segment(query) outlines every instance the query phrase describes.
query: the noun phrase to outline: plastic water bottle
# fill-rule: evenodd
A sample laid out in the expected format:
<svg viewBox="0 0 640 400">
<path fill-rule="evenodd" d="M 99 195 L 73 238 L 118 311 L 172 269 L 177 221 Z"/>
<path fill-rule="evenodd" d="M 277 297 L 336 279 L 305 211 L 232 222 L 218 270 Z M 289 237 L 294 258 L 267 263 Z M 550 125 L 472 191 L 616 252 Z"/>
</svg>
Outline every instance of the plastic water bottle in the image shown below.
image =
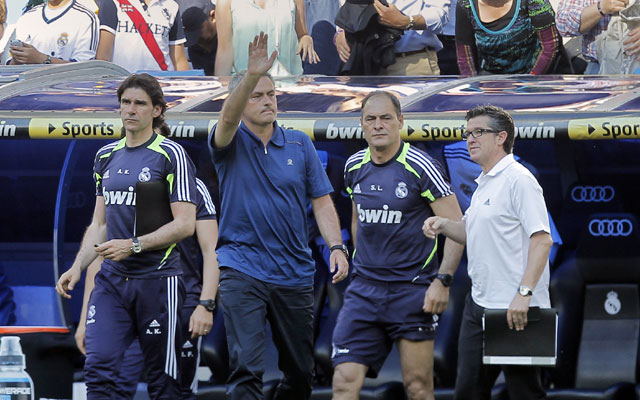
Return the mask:
<svg viewBox="0 0 640 400">
<path fill-rule="evenodd" d="M 5 336 L 0 339 L 0 400 L 34 400 L 34 393 L 33 382 L 31 378 L 25 371 L 26 364 L 24 355 L 21 348 L 20 342 L 20 338 L 16 336 Z"/>
</svg>

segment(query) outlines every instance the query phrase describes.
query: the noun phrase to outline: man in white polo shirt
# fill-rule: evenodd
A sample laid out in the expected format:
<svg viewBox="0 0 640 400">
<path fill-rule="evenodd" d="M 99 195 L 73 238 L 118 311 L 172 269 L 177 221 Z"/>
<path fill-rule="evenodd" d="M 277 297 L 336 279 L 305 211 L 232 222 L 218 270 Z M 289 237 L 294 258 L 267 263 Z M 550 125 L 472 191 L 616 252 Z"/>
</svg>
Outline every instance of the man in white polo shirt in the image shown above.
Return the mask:
<svg viewBox="0 0 640 400">
<path fill-rule="evenodd" d="M 482 172 L 476 180 L 478 186 L 472 197 L 470 205 L 461 221 L 457 222 L 437 216 L 428 218 L 422 228 L 426 236 L 432 238 L 441 233 L 459 243 L 467 245 L 468 273 L 472 282 L 471 294 L 466 299 L 459 340 L 458 369 L 455 392 L 455 399 L 488 399 L 493 385 L 500 371 L 504 372 L 510 399 L 537 399 L 546 397 L 541 383 L 538 369 L 534 367 L 505 365 L 499 366 L 482 364 L 483 333 L 482 318 L 485 307 L 507 309 L 507 322 L 510 329 L 523 330 L 527 324 L 527 311 L 531 305 L 549 309 L 549 253 L 552 243 L 547 212 L 542 189 L 533 175 L 523 166 L 514 160 L 512 153 L 515 131 L 513 120 L 507 112 L 498 107 L 486 105 L 477 107 L 466 113 L 467 127 L 462 137 L 466 140 L 471 159 L 482 167 Z"/>
</svg>

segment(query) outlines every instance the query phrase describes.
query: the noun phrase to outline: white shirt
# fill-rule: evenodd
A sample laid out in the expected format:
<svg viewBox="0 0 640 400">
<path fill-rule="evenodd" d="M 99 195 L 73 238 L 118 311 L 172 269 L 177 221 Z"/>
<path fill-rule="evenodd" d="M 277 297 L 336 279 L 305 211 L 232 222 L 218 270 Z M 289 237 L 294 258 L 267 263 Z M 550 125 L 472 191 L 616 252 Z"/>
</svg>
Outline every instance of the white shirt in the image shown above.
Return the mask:
<svg viewBox="0 0 640 400">
<path fill-rule="evenodd" d="M 405 31 L 400 40 L 395 45 L 396 52 L 404 52 L 421 50 L 427 47 L 431 47 L 438 51 L 444 47 L 436 35 L 442 33 L 443 28 L 447 23 L 449 19 L 449 10 L 450 0 L 388 0 L 388 4 L 396 6 L 403 13 L 408 16 L 420 15 L 425 19 L 426 26 L 426 30 L 411 30 Z"/>
<path fill-rule="evenodd" d="M 98 20 L 94 12 L 76 1 L 72 0 L 68 7 L 63 10 L 55 11 L 49 10 L 45 13 L 46 4 L 39 5 L 31 9 L 21 16 L 16 23 L 16 38 L 33 46 L 42 53 L 68 61 L 87 61 L 95 58 L 98 42 Z"/>
<path fill-rule="evenodd" d="M 472 197 L 470 205 L 464 216 L 467 239 L 468 273 L 472 283 L 471 295 L 475 303 L 485 308 L 508 308 L 516 294 L 526 268 L 530 238 L 536 232 L 550 232 L 548 216 L 542 189 L 533 175 L 523 166 L 514 160 L 513 155 L 509 154 L 503 158 L 486 174 L 482 173 L 476 180 L 478 186 Z M 544 271 L 533 292 L 530 305 L 545 308 L 550 308 L 549 289 L 549 264 L 547 260 Z"/>
<path fill-rule="evenodd" d="M 169 70 L 176 70 L 170 57 L 170 46 L 182 44 L 186 42 L 183 30 L 181 18 L 179 18 L 178 3 L 173 0 L 152 0 L 145 11 L 140 0 L 129 0 L 130 4 L 145 18 L 146 26 L 136 27 L 129 16 L 122 8 L 117 0 L 103 0 L 99 13 L 100 29 L 115 34 L 112 62 L 132 72 L 143 70 L 159 71 L 161 68 L 144 42 L 138 29 L 151 29 L 154 38 L 163 54 L 164 60 Z"/>
</svg>

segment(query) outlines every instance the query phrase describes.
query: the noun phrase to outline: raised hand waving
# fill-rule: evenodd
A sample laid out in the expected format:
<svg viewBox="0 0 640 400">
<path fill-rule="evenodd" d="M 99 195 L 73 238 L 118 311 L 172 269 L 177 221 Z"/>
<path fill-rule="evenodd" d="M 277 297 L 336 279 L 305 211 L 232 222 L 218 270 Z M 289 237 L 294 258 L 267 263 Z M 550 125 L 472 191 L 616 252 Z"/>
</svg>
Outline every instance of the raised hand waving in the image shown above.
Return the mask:
<svg viewBox="0 0 640 400">
<path fill-rule="evenodd" d="M 267 49 L 268 35 L 261 31 L 260 34 L 255 36 L 253 42 L 249 43 L 249 49 L 247 73 L 254 75 L 263 75 L 269 71 L 276 59 L 277 55 L 277 51 L 273 52 L 269 58 Z"/>
</svg>

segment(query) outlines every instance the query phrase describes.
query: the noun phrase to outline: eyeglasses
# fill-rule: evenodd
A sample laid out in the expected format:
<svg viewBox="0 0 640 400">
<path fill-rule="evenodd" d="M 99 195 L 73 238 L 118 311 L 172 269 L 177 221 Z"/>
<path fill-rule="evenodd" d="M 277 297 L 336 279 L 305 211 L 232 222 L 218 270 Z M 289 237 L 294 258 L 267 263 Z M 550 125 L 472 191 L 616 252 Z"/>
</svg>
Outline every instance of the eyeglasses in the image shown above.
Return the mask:
<svg viewBox="0 0 640 400">
<path fill-rule="evenodd" d="M 483 134 L 488 133 L 497 133 L 501 131 L 496 131 L 496 130 L 480 128 L 470 131 L 466 131 L 461 134 L 461 138 L 466 141 L 470 135 L 474 138 L 478 138 L 482 136 Z"/>
</svg>

